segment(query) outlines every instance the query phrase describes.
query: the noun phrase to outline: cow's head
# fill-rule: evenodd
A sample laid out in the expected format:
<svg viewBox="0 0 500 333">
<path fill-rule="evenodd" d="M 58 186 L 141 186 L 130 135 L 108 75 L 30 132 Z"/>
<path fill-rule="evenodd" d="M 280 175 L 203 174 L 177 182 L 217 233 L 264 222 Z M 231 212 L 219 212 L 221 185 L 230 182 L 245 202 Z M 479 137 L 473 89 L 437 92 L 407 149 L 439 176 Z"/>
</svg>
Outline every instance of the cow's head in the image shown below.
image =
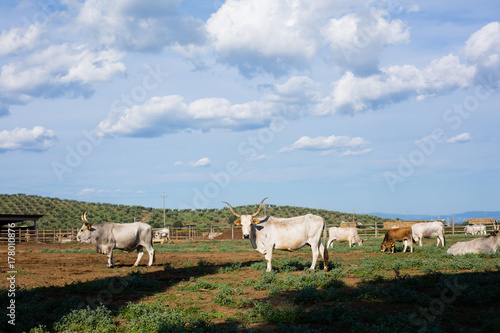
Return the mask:
<svg viewBox="0 0 500 333">
<path fill-rule="evenodd" d="M 384 241 L 384 242 L 381 243 L 381 251 L 384 252 L 387 250 L 389 252 L 393 251 L 392 250 L 392 248 L 395 244 L 393 243 Z"/>
<path fill-rule="evenodd" d="M 229 203 L 225 202 L 229 207 L 230 210 L 232 214 L 238 218 L 234 223 L 237 225 L 241 225 L 242 227 L 243 238 L 249 238 L 250 236 L 251 226 L 252 224 L 256 224 L 260 222 L 260 220 L 255 218 L 261 212 L 264 200 L 268 199 L 267 198 L 267 197 L 261 201 L 258 209 L 257 212 L 251 215 L 240 215 L 234 212 L 233 208 L 232 207 Z"/>
<path fill-rule="evenodd" d="M 91 231 L 94 230 L 91 225 L 88 221 L 86 215 L 86 211 L 82 214 L 81 218 L 83 222 L 82 226 L 78 232 L 77 236 L 77 240 L 81 242 L 90 242 L 91 235 Z"/>
</svg>

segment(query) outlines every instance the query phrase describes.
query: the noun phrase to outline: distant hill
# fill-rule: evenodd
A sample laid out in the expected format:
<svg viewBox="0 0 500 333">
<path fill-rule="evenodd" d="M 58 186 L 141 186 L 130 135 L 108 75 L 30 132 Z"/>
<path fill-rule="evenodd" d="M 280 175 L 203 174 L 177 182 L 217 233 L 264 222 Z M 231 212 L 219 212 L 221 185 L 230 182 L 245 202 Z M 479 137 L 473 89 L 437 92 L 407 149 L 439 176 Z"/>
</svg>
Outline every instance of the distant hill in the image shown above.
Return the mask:
<svg viewBox="0 0 500 333">
<path fill-rule="evenodd" d="M 87 216 L 91 223 L 110 222 L 127 222 L 140 221 L 148 223 L 156 228 L 163 227 L 164 219 L 163 209 L 139 206 L 118 205 L 98 202 L 88 202 L 45 197 L 35 195 L 19 194 L 0 194 L 0 214 L 36 214 L 45 215 L 39 221 L 39 228 L 79 228 L 81 224 L 81 215 L 84 210 L 88 211 Z M 226 226 L 234 221 L 234 216 L 230 213 L 227 207 L 220 209 L 165 209 L 165 225 L 170 226 L 185 226 L 189 225 L 201 227 L 216 226 Z M 291 217 L 310 213 L 322 216 L 327 222 L 328 226 L 339 225 L 341 221 L 352 221 L 353 214 L 342 212 L 291 206 L 278 206 L 267 203 L 264 213 L 278 217 Z M 355 221 L 368 225 L 372 225 L 376 222 L 381 224 L 385 219 L 379 217 L 363 214 L 354 214 Z M 258 205 L 247 205 L 233 208 L 241 214 L 251 214 L 257 210 Z"/>
<path fill-rule="evenodd" d="M 411 214 L 407 215 L 403 213 L 404 214 L 379 213 L 381 212 L 370 213 L 370 215 L 379 216 L 377 217 L 392 219 L 394 220 L 399 218 L 401 220 L 424 220 L 426 221 L 439 219 L 443 219 L 447 221 L 455 220 L 455 222 L 461 223 L 466 221 L 472 218 L 492 218 L 496 220 L 500 220 L 500 211 L 469 211 L 461 213 L 446 215 L 439 215 Z"/>
</svg>

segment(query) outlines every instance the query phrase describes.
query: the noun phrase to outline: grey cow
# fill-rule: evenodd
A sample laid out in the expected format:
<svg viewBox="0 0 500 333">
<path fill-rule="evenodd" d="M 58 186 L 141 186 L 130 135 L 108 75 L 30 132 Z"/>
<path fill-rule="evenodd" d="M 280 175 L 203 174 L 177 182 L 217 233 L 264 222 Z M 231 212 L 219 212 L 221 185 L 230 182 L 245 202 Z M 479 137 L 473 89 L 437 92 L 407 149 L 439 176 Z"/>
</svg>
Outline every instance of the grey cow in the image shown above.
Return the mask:
<svg viewBox="0 0 500 333">
<path fill-rule="evenodd" d="M 108 258 L 108 267 L 114 267 L 113 250 L 117 249 L 129 252 L 136 250 L 138 251 L 138 256 L 134 266 L 138 266 L 143 254 L 143 247 L 149 252 L 149 261 L 148 266 L 151 266 L 154 260 L 154 250 L 152 240 L 152 229 L 150 225 L 140 222 L 125 224 L 113 223 L 109 222 L 92 225 L 88 222 L 85 211 L 81 217 L 84 224 L 79 231 L 77 235 L 77 240 L 81 242 L 92 243 L 96 248 L 97 253 L 105 254 Z"/>
<path fill-rule="evenodd" d="M 463 255 L 467 253 L 495 253 L 500 247 L 500 231 L 492 231 L 489 236 L 475 239 L 470 241 L 464 242 L 458 242 L 452 246 L 446 252 L 453 255 Z"/>
</svg>

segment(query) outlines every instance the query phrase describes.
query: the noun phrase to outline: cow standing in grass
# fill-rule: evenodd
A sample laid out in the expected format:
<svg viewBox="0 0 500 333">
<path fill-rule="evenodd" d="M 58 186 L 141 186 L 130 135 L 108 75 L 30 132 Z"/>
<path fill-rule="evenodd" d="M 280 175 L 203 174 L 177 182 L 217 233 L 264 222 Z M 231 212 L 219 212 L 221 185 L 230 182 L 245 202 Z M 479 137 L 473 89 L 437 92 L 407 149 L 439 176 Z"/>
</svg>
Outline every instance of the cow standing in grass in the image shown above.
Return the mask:
<svg viewBox="0 0 500 333">
<path fill-rule="evenodd" d="M 445 246 L 444 227 L 443 223 L 438 221 L 433 221 L 435 222 L 418 223 L 411 225 L 412 232 L 412 236 L 414 241 L 419 243 L 420 246 L 422 246 L 422 239 L 425 238 L 437 237 L 437 246 L 439 246 L 440 242 L 443 247 Z"/>
<path fill-rule="evenodd" d="M 250 239 L 253 248 L 264 255 L 267 262 L 267 272 L 272 270 L 271 262 L 273 249 L 290 251 L 297 250 L 306 245 L 310 245 L 312 252 L 312 261 L 311 270 L 315 269 L 319 253 L 323 257 L 324 263 L 324 270 L 328 271 L 328 251 L 321 242 L 321 235 L 324 231 L 326 236 L 326 226 L 322 217 L 310 214 L 303 216 L 288 218 L 283 218 L 267 217 L 261 221 L 255 218 L 261 211 L 265 198 L 261 202 L 257 212 L 251 215 L 240 215 L 235 213 L 231 205 L 226 202 L 232 214 L 238 218 L 234 223 L 242 226 L 243 238 Z"/>
<path fill-rule="evenodd" d="M 412 227 L 402 227 L 388 230 L 381 245 L 381 251 L 383 252 L 387 251 L 394 254 L 395 242 L 404 242 L 404 247 L 403 252 L 406 252 L 407 246 L 409 241 L 411 252 L 413 252 Z"/>
<path fill-rule="evenodd" d="M 108 258 L 108 267 L 114 267 L 113 250 L 117 249 L 129 252 L 137 250 L 138 256 L 134 266 L 138 266 L 143 254 L 143 247 L 149 252 L 149 261 L 148 266 L 151 266 L 154 260 L 153 235 L 151 226 L 145 223 L 139 222 L 125 224 L 113 223 L 109 222 L 92 225 L 88 222 L 85 211 L 81 217 L 84 224 L 79 231 L 77 235 L 77 240 L 81 242 L 92 243 L 96 248 L 97 253 L 105 254 Z"/>
<path fill-rule="evenodd" d="M 329 229 L 328 227 L 329 239 L 327 244 L 327 248 L 331 246 L 334 241 L 343 242 L 349 242 L 349 247 L 352 247 L 353 244 L 357 244 L 362 247 L 363 241 L 360 237 L 356 228 L 348 228 L 330 227 Z"/>
</svg>

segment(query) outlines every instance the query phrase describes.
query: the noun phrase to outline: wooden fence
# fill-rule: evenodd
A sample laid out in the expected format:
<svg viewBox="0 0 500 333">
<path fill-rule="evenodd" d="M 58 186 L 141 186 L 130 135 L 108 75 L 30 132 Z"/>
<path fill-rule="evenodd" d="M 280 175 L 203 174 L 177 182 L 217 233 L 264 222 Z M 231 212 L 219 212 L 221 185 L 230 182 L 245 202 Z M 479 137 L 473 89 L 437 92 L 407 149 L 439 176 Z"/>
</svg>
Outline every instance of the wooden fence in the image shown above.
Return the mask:
<svg viewBox="0 0 500 333">
<path fill-rule="evenodd" d="M 195 241 L 212 240 L 241 240 L 241 227 L 234 226 L 229 228 L 213 227 L 204 228 L 194 227 L 170 228 L 170 236 L 171 240 Z M 54 229 L 41 229 L 37 230 L 22 228 L 15 228 L 15 239 L 16 243 L 25 242 L 63 243 L 76 241 L 76 236 L 78 232 L 77 228 L 69 229 L 56 228 Z M 358 233 L 362 238 L 375 237 L 380 237 L 384 235 L 387 230 L 381 228 L 369 227 L 367 228 L 358 228 Z M 445 235 L 459 234 L 464 234 L 464 225 L 455 225 L 454 228 L 450 226 L 445 228 Z M 8 230 L 3 227 L 0 231 L 0 243 L 6 243 L 8 240 Z M 495 225 L 486 225 L 487 234 L 495 229 Z M 229 237 L 217 237 L 223 234 L 229 235 Z M 153 233 L 162 229 L 160 228 L 154 228 Z"/>
<path fill-rule="evenodd" d="M 75 241 L 79 229 L 76 228 L 68 229 L 57 228 L 53 229 L 41 229 L 37 230 L 24 228 L 15 228 L 14 230 L 16 243 L 27 242 L 60 243 L 65 243 Z M 212 227 L 206 228 L 184 227 L 182 228 L 170 228 L 170 236 L 171 240 L 211 240 L 215 238 L 226 229 Z M 2 228 L 0 231 L 0 243 L 8 242 L 8 229 Z M 153 228 L 153 234 L 157 231 L 161 230 L 161 228 Z"/>
</svg>

